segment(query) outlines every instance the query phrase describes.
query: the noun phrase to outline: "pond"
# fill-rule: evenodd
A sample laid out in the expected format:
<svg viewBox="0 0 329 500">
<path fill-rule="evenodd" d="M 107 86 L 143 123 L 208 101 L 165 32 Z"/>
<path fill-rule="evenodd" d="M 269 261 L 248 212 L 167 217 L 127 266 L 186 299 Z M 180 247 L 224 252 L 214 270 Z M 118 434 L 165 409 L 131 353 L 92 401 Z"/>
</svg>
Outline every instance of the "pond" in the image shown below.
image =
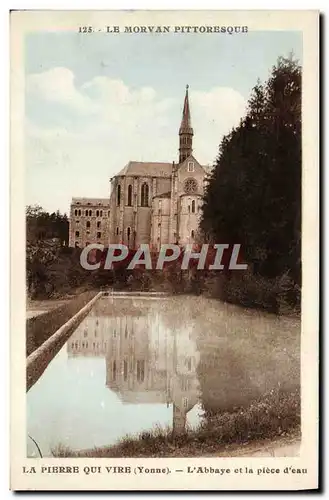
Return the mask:
<svg viewBox="0 0 329 500">
<path fill-rule="evenodd" d="M 114 444 L 127 434 L 134 435 L 160 427 L 167 427 L 179 433 L 188 427 L 196 427 L 203 419 L 204 412 L 231 411 L 236 407 L 248 405 L 251 401 L 277 386 L 289 390 L 299 386 L 300 345 L 300 322 L 297 318 L 279 317 L 266 313 L 241 308 L 202 297 L 181 296 L 168 298 L 140 297 L 102 297 L 49 364 L 44 373 L 27 394 L 27 456 L 39 456 L 32 438 L 38 443 L 43 456 L 51 456 L 51 450 L 60 444 L 78 450 Z"/>
</svg>

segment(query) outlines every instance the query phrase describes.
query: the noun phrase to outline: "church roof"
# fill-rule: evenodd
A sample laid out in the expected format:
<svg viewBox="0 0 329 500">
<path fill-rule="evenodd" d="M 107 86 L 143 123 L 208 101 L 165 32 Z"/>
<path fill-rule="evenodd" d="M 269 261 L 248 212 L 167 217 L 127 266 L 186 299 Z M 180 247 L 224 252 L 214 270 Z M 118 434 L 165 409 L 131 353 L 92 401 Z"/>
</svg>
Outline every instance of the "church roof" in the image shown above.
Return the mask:
<svg viewBox="0 0 329 500">
<path fill-rule="evenodd" d="M 130 161 L 116 176 L 140 176 L 145 177 L 149 176 L 154 177 L 170 177 L 172 172 L 172 163 L 156 162 L 144 162 Z"/>
<path fill-rule="evenodd" d="M 71 205 L 81 205 L 102 206 L 107 206 L 111 203 L 110 202 L 109 198 L 99 198 L 79 197 L 72 197 Z"/>
</svg>

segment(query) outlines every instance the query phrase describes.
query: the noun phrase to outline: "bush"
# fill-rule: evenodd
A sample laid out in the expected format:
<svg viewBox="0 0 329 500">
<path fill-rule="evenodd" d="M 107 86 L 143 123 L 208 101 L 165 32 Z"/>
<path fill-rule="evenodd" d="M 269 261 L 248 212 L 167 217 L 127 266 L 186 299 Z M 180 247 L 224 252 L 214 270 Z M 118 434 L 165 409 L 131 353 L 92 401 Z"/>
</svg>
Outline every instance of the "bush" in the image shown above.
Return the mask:
<svg viewBox="0 0 329 500">
<path fill-rule="evenodd" d="M 266 278 L 258 274 L 254 274 L 250 271 L 232 274 L 225 282 L 222 289 L 223 299 L 228 302 L 235 303 L 248 307 L 261 308 L 273 313 L 280 314 L 284 314 L 300 311 L 300 291 L 298 285 L 291 280 L 287 273 L 272 279 Z"/>
</svg>

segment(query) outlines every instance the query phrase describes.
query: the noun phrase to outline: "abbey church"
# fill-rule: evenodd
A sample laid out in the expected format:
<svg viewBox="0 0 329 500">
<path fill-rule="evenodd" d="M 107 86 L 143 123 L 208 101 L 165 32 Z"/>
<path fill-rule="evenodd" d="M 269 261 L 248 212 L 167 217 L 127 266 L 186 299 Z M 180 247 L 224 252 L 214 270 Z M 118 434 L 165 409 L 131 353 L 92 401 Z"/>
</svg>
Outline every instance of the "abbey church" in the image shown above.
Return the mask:
<svg viewBox="0 0 329 500">
<path fill-rule="evenodd" d="M 143 243 L 150 244 L 154 251 L 159 250 L 161 244 L 172 243 L 183 246 L 194 241 L 198 229 L 205 183 L 209 172 L 209 167 L 201 165 L 193 155 L 193 138 L 188 89 L 187 85 L 181 123 L 179 130 L 179 160 L 167 163 L 131 161 L 111 179 L 111 191 L 109 199 L 72 198 L 70 215 L 70 246 L 81 247 L 93 243 L 100 243 L 106 246 L 110 243 L 123 243 L 133 250 Z"/>
</svg>

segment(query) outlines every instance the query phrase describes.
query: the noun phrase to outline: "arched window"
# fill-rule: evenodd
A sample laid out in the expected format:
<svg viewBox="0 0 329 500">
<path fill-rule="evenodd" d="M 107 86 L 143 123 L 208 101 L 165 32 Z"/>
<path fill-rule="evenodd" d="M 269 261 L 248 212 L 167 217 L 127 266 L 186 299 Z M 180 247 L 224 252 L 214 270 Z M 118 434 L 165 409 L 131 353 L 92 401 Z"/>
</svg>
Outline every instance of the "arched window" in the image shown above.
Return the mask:
<svg viewBox="0 0 329 500">
<path fill-rule="evenodd" d="M 88 216 L 88 210 L 85 211 L 85 216 Z"/>
<path fill-rule="evenodd" d="M 145 371 L 145 360 L 137 360 L 137 380 L 138 382 L 142 382 L 144 381 Z"/>
<path fill-rule="evenodd" d="M 76 208 L 74 212 L 75 216 L 79 215 L 78 214 L 78 210 Z"/>
<path fill-rule="evenodd" d="M 127 237 L 129 243 L 131 233 L 131 229 L 129 226 L 127 229 Z"/>
<path fill-rule="evenodd" d="M 92 216 L 92 210 L 89 210 L 89 216 Z"/>
<path fill-rule="evenodd" d="M 97 223 L 97 228 L 100 228 L 101 227 L 101 223 L 99 220 Z"/>
<path fill-rule="evenodd" d="M 120 206 L 121 198 L 121 187 L 119 184 L 117 187 L 117 206 Z"/>
<path fill-rule="evenodd" d="M 108 211 L 108 217 L 110 217 L 110 211 Z"/>
<path fill-rule="evenodd" d="M 90 228 L 90 221 L 87 221 L 86 223 L 86 227 L 89 228 Z"/>
<path fill-rule="evenodd" d="M 79 237 L 79 231 L 76 231 L 75 234 L 76 237 Z"/>
<path fill-rule="evenodd" d="M 192 210 L 191 208 L 192 213 L 195 213 L 195 200 L 192 200 Z"/>
<path fill-rule="evenodd" d="M 78 211 L 78 215 L 81 216 L 81 210 L 79 209 Z"/>
<path fill-rule="evenodd" d="M 132 206 L 132 186 L 131 183 L 128 187 L 128 197 L 127 204 L 128 206 Z"/>
<path fill-rule="evenodd" d="M 101 209 L 100 211 L 100 215 L 102 218 L 103 214 L 103 211 Z"/>
<path fill-rule="evenodd" d="M 99 210 L 96 210 L 96 217 L 99 217 Z"/>
<path fill-rule="evenodd" d="M 120 234 L 119 233 L 119 227 L 117 227 L 116 230 L 116 235 Z"/>
<path fill-rule="evenodd" d="M 144 207 L 148 207 L 149 189 L 149 187 L 147 183 L 143 183 L 141 187 L 141 206 Z"/>
<path fill-rule="evenodd" d="M 191 238 L 194 238 L 194 230 L 192 230 L 191 233 Z"/>
</svg>

